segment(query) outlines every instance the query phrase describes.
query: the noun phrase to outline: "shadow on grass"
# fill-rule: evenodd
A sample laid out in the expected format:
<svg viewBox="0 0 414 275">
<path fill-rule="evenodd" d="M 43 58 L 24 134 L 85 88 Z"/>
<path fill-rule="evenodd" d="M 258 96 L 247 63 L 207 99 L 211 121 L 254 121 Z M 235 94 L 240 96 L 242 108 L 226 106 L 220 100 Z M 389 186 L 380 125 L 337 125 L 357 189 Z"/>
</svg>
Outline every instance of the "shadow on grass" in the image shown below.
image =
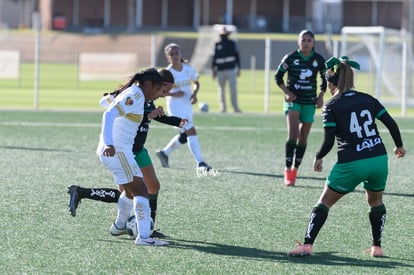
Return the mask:
<svg viewBox="0 0 414 275">
<path fill-rule="evenodd" d="M 389 257 L 376 258 L 372 258 L 367 255 L 368 259 L 359 259 L 348 257 L 341 256 L 335 255 L 340 252 L 335 252 L 324 252 L 314 253 L 311 257 L 301 258 L 288 257 L 289 261 L 294 263 L 309 264 L 315 264 L 329 266 L 352 266 L 374 268 L 386 268 L 409 267 L 414 267 L 414 266 L 406 263 L 396 261 Z"/>
<path fill-rule="evenodd" d="M 282 179 L 284 178 L 284 175 L 275 174 L 263 173 L 253 172 L 247 171 L 243 171 L 225 170 L 219 170 L 220 173 L 226 173 L 241 174 L 255 176 L 259 176 L 275 178 Z M 300 176 L 296 177 L 299 179 L 314 180 L 320 181 L 324 181 L 327 179 L 324 177 L 311 177 Z"/>
<path fill-rule="evenodd" d="M 170 243 L 169 247 L 189 250 L 190 249 L 212 254 L 227 256 L 230 256 L 246 258 L 255 258 L 261 260 L 287 260 L 286 252 L 278 252 L 263 250 L 255 248 L 242 247 L 208 242 L 195 241 L 189 240 L 176 239 L 169 237 L 168 240 Z"/>
<path fill-rule="evenodd" d="M 0 148 L 5 149 L 19 150 L 36 151 L 57 152 L 74 152 L 71 150 L 60 149 L 48 148 L 40 148 L 26 147 L 8 146 L 0 146 Z"/>
<path fill-rule="evenodd" d="M 206 253 L 244 258 L 249 258 L 264 261 L 280 261 L 301 264 L 307 264 L 331 266 L 348 266 L 382 268 L 390 269 L 400 267 L 414 267 L 414 265 L 412 265 L 392 260 L 388 257 L 374 259 L 367 255 L 368 259 L 359 259 L 335 255 L 340 252 L 325 252 L 315 253 L 309 257 L 304 257 L 296 258 L 287 256 L 286 252 L 281 252 L 269 251 L 255 248 L 235 246 L 215 243 L 169 238 L 170 245 L 168 247 L 183 249 L 190 249 Z"/>
<path fill-rule="evenodd" d="M 254 176 L 259 176 L 275 178 L 282 179 L 285 177 L 282 175 L 263 173 L 240 171 L 220 170 L 220 173 L 227 173 L 242 174 Z M 316 181 L 321 181 L 324 185 L 326 178 L 324 177 L 314 177 L 302 176 L 298 176 L 297 179 L 311 180 Z M 319 186 L 313 186 L 296 184 L 293 188 L 297 188 L 314 189 L 322 190 L 323 189 L 323 185 Z M 392 193 L 384 192 L 384 195 L 392 196 L 407 197 L 414 197 L 414 194 Z M 360 190 L 354 190 L 354 192 L 359 193 L 363 193 L 366 191 Z"/>
</svg>

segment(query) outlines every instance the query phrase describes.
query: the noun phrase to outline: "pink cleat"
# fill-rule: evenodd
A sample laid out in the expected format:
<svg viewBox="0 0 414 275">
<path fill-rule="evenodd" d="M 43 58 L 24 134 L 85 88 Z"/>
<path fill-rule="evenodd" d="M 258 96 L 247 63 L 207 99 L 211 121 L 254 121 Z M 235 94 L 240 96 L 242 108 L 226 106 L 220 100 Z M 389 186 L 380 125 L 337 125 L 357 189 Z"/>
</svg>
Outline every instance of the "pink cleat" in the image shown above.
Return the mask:
<svg viewBox="0 0 414 275">
<path fill-rule="evenodd" d="M 312 244 L 303 244 L 295 240 L 296 243 L 298 247 L 290 251 L 286 254 L 290 257 L 301 257 L 308 256 L 312 255 Z"/>
<path fill-rule="evenodd" d="M 294 168 L 290 168 L 292 169 L 285 168 L 284 175 L 284 182 L 286 186 L 294 186 L 295 184 L 296 179 L 297 175 L 297 170 Z"/>
<path fill-rule="evenodd" d="M 372 246 L 372 247 L 366 250 L 365 252 L 369 254 L 373 257 L 384 257 L 384 255 L 382 251 L 382 248 L 379 246 Z"/>
</svg>

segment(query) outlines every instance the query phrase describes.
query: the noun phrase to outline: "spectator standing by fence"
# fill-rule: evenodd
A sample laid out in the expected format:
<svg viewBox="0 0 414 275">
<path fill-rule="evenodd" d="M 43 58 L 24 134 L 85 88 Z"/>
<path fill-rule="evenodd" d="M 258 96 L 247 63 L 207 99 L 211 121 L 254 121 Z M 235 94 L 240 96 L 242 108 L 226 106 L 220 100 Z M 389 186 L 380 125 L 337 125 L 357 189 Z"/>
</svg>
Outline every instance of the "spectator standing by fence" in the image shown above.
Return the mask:
<svg viewBox="0 0 414 275">
<path fill-rule="evenodd" d="M 226 95 L 225 90 L 227 81 L 229 83 L 230 93 L 230 99 L 234 112 L 239 113 L 241 112 L 238 105 L 237 93 L 237 79 L 240 75 L 240 60 L 238 46 L 235 40 L 229 39 L 230 31 L 224 26 L 220 33 L 220 42 L 215 43 L 214 54 L 212 62 L 212 67 L 213 79 L 217 78 L 219 103 L 220 107 L 220 112 L 224 113 L 227 111 L 226 104 Z"/>
</svg>

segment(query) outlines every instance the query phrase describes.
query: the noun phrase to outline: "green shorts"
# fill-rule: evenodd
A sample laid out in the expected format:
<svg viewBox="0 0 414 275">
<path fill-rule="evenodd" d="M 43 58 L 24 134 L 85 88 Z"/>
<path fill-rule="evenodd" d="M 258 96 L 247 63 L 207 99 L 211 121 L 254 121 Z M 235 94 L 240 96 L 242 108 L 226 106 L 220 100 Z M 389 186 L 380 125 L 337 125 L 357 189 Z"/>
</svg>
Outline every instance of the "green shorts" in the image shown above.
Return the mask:
<svg viewBox="0 0 414 275">
<path fill-rule="evenodd" d="M 139 152 L 134 152 L 134 156 L 135 160 L 140 168 L 143 168 L 147 166 L 152 165 L 152 162 L 150 157 L 146 148 L 145 147 Z"/>
<path fill-rule="evenodd" d="M 291 102 L 286 102 L 285 100 L 284 105 L 284 112 L 286 116 L 288 111 L 296 111 L 300 113 L 300 117 L 299 118 L 300 122 L 304 123 L 305 122 L 312 123 L 314 122 L 314 118 L 316 107 L 315 105 L 307 105 Z"/>
<path fill-rule="evenodd" d="M 326 181 L 327 185 L 333 190 L 339 193 L 343 193 L 343 194 L 351 192 L 361 183 L 364 189 L 372 191 L 384 191 L 388 174 L 388 157 L 386 154 L 381 156 L 360 160 L 344 163 L 336 163 L 332 169 Z"/>
</svg>

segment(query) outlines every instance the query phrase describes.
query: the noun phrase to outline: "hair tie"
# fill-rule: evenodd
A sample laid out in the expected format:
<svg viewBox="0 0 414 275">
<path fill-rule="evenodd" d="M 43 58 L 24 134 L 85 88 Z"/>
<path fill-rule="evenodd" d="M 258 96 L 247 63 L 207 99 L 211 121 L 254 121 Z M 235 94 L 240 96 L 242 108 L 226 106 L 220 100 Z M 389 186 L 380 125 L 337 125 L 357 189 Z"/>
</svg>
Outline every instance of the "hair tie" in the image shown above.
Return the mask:
<svg viewBox="0 0 414 275">
<path fill-rule="evenodd" d="M 326 70 L 336 68 L 334 67 L 338 67 L 336 66 L 339 65 L 341 61 L 337 58 L 336 57 L 332 57 L 330 58 L 325 62 L 325 66 Z"/>
<path fill-rule="evenodd" d="M 354 61 L 350 61 L 348 57 L 347 56 L 343 56 L 338 59 L 339 58 L 333 57 L 329 58 L 325 63 L 325 68 L 328 69 L 333 69 L 333 70 L 335 73 L 340 63 L 345 63 L 352 67 L 353 68 L 360 70 L 360 65 L 358 62 Z"/>
</svg>

